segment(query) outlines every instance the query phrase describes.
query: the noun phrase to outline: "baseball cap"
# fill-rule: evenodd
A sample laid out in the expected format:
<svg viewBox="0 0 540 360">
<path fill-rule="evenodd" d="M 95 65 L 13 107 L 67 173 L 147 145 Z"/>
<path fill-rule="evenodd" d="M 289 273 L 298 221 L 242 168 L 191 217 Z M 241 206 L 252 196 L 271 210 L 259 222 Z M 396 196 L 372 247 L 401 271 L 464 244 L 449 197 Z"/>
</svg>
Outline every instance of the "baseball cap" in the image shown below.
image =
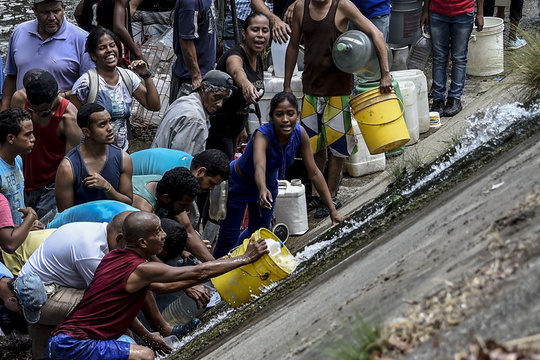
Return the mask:
<svg viewBox="0 0 540 360">
<path fill-rule="evenodd" d="M 40 320 L 40 310 L 47 300 L 47 295 L 45 287 L 39 276 L 34 273 L 30 273 L 18 277 L 14 282 L 14 290 L 17 295 L 19 302 L 22 307 L 24 316 L 29 323 L 33 324 Z"/>
<path fill-rule="evenodd" d="M 50 103 L 58 96 L 58 83 L 52 74 L 42 69 L 35 68 L 27 71 L 23 78 L 23 85 L 26 90 L 27 98 L 31 104 L 38 105 L 46 103 Z"/>
<path fill-rule="evenodd" d="M 206 73 L 201 82 L 205 82 L 215 86 L 222 87 L 232 90 L 235 90 L 234 82 L 231 76 L 228 74 L 219 70 L 211 70 Z"/>
</svg>

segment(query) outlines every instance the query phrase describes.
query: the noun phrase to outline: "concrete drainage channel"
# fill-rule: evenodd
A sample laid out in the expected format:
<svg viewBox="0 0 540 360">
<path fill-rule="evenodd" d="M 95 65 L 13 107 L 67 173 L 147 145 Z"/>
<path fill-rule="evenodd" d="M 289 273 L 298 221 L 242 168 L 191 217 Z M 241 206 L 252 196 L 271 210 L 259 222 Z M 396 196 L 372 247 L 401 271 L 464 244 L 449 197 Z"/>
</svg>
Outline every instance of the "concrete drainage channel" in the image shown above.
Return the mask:
<svg viewBox="0 0 540 360">
<path fill-rule="evenodd" d="M 529 112 L 514 104 L 514 118 L 506 128 L 500 126 L 500 113 L 490 115 L 499 122 L 496 126 L 498 130 L 482 128 L 481 120 L 488 115 L 478 112 L 471 121 L 486 137 L 468 153 L 463 149 L 451 149 L 429 167 L 418 170 L 411 175 L 395 183 L 384 193 L 366 204 L 352 215 L 347 222 L 325 232 L 312 241 L 305 250 L 297 254 L 297 258 L 308 252 L 313 254 L 301 259 L 298 267 L 294 273 L 243 308 L 234 310 L 223 303 L 208 311 L 202 316 L 203 324 L 193 334 L 182 339 L 182 347 L 167 358 L 172 359 L 191 359 L 219 345 L 220 339 L 225 339 L 228 333 L 238 330 L 268 307 L 365 246 L 373 243 L 378 236 L 441 194 L 468 178 L 478 170 L 528 138 L 539 132 L 540 128 L 539 106 L 535 105 L 529 106 Z M 478 134 L 465 133 L 464 137 L 479 138 Z M 324 249 L 315 253 L 311 248 Z M 498 111 L 504 112 L 505 108 Z"/>
</svg>

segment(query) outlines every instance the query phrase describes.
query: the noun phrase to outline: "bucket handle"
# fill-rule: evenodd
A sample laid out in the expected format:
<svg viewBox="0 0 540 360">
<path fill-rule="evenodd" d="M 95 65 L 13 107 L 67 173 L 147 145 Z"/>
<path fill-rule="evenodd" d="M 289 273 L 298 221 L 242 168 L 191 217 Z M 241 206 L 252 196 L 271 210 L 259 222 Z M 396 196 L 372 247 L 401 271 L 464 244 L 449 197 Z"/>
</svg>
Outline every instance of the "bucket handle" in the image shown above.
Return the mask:
<svg viewBox="0 0 540 360">
<path fill-rule="evenodd" d="M 357 122 L 363 125 L 370 126 L 376 126 L 385 125 L 393 122 L 397 120 L 404 115 L 404 111 L 405 111 L 403 102 L 402 101 L 399 97 L 396 97 L 399 103 L 401 111 L 401 114 L 397 117 L 388 121 L 380 123 L 375 124 L 362 122 L 361 120 L 356 119 Z"/>
<path fill-rule="evenodd" d="M 260 277 L 261 280 L 265 281 L 269 278 L 270 274 L 269 272 L 264 272 L 266 273 L 254 275 L 250 273 L 246 270 L 241 267 L 240 266 L 240 270 L 247 274 L 248 275 L 252 277 Z"/>
</svg>

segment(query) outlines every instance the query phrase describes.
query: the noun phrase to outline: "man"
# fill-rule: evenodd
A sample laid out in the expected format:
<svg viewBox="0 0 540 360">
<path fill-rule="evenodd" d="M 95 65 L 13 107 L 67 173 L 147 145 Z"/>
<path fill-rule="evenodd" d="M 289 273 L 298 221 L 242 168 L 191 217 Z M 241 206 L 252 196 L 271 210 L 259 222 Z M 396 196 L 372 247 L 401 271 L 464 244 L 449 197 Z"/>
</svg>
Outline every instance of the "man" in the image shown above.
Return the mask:
<svg viewBox="0 0 540 360">
<path fill-rule="evenodd" d="M 58 94 L 58 84 L 50 73 L 41 69 L 31 69 L 25 75 L 23 81 L 24 88 L 14 93 L 12 101 L 12 107 L 26 110 L 31 116 L 36 140 L 34 150 L 29 154 L 22 155 L 25 181 L 25 203 L 35 209 L 39 219 L 51 211 L 55 212 L 56 204 L 54 188 L 54 181 L 59 164 L 65 155 L 81 142 L 82 133 L 76 121 L 77 110 L 73 104 Z"/>
<path fill-rule="evenodd" d="M 433 0 L 425 0 L 420 26 L 426 25 L 430 27 L 433 53 L 433 102 L 430 111 L 437 112 L 443 116 L 451 117 L 457 115 L 462 109 L 461 98 L 465 85 L 468 48 L 468 40 L 475 23 L 478 31 L 482 31 L 484 23 L 483 14 L 483 0 L 477 0 L 477 13 L 475 18 L 475 0 L 453 0 L 449 1 Z M 451 82 L 448 97 L 445 104 L 448 63 L 448 59 L 451 52 Z"/>
<path fill-rule="evenodd" d="M 31 273 L 36 274 L 47 288 L 48 298 L 40 311 L 40 316 L 34 321 L 30 321 L 35 314 L 24 313 L 30 322 L 28 328 L 32 341 L 32 355 L 34 359 L 44 359 L 46 355 L 45 349 L 50 332 L 70 313 L 83 296 L 84 291 L 94 276 L 95 271 L 103 256 L 113 249 L 117 248 L 122 238 L 121 234 L 123 221 L 132 212 L 128 211 L 115 216 L 110 223 L 102 223 L 80 222 L 69 224 L 61 227 L 43 241 L 31 255 L 20 271 L 18 276 L 24 276 Z M 153 320 L 162 324 L 163 335 L 180 334 L 186 330 L 181 326 L 171 327 L 163 321 L 155 320 L 156 316 L 162 319 L 160 313 L 148 314 Z M 155 342 L 158 349 L 164 347 L 163 341 L 136 323 L 133 328 L 142 337 L 146 337 Z M 3 292 L 3 297 L 10 294 Z M 25 301 L 18 299 L 23 305 Z"/>
<path fill-rule="evenodd" d="M 387 55 L 387 47 L 383 35 L 374 24 L 364 17 L 352 2 L 348 0 L 298 0 L 294 8 L 291 38 L 286 52 L 284 90 L 292 93 L 291 80 L 297 59 L 300 40 L 303 35 L 305 40 L 304 69 L 302 79 L 304 95 L 301 117 L 301 123 L 310 138 L 312 149 L 317 166 L 323 173 L 327 163 L 328 169 L 328 178 L 327 183 L 336 209 L 342 206 L 337 197 L 337 191 L 342 174 L 343 160 L 355 151 L 356 142 L 351 122 L 351 116 L 348 103 L 352 92 L 352 76 L 339 70 L 332 60 L 332 46 L 339 35 L 347 30 L 350 22 L 372 39 L 378 56 L 382 77 L 380 83 L 380 92 L 390 92 L 392 88 Z M 311 193 L 318 203 L 315 218 L 327 217 L 330 213 L 328 207 L 322 203 L 314 187 Z"/>
<path fill-rule="evenodd" d="M 22 214 L 19 210 L 25 208 L 24 195 L 24 181 L 22 159 L 20 155 L 30 153 L 34 146 L 35 138 L 33 134 L 33 125 L 29 114 L 25 111 L 21 109 L 8 109 L 0 112 L 0 191 L 7 199 L 10 205 L 11 213 L 14 225 L 21 225 L 23 221 Z M 30 216 L 35 216 L 37 221 L 37 214 L 32 210 Z"/>
<path fill-rule="evenodd" d="M 115 200 L 131 205 L 133 197 L 132 182 L 132 164 L 130 156 L 124 151 L 113 145 L 114 137 L 110 114 L 100 105 L 96 103 L 87 103 L 80 108 L 77 115 L 77 122 L 85 137 L 84 142 L 68 153 L 61 162 L 57 171 L 55 192 L 58 211 L 61 212 L 72 206 L 92 201 L 108 199 Z"/>
<path fill-rule="evenodd" d="M 231 77 L 226 73 L 216 70 L 212 70 L 205 75 L 202 82 L 190 95 L 180 98 L 170 105 L 163 117 L 151 147 L 154 148 L 159 147 L 180 150 L 188 153 L 194 156 L 205 150 L 205 144 L 208 136 L 209 120 L 209 115 L 216 112 L 230 96 L 234 85 Z"/>
<path fill-rule="evenodd" d="M 213 1 L 209 0 L 198 1 L 194 0 L 177 0 L 174 14 L 173 35 L 173 47 L 177 58 L 172 67 L 172 77 L 170 87 L 169 106 L 179 97 L 189 94 L 190 90 L 200 86 L 205 74 L 214 68 L 216 60 L 216 39 L 217 33 Z"/>
<path fill-rule="evenodd" d="M 231 259 L 218 260 L 194 266 L 182 267 L 171 267 L 162 263 L 146 261 L 162 250 L 165 234 L 156 215 L 145 212 L 136 212 L 129 215 L 124 222 L 123 233 L 127 244 L 125 249 L 115 249 L 104 257 L 97 269 L 94 278 L 81 301 L 70 315 L 55 329 L 49 342 L 49 359 L 95 358 L 101 350 L 112 358 L 127 358 L 140 359 L 153 358 L 153 352 L 145 347 L 115 340 L 125 332 L 141 308 L 148 291 L 153 289 L 152 283 L 161 282 L 176 282 L 180 281 L 190 284 L 199 283 L 255 261 L 268 252 L 265 242 L 250 242 L 244 255 Z"/>
<path fill-rule="evenodd" d="M 21 332 L 26 332 L 26 321 L 20 313 L 22 310 L 15 292 L 15 280 L 13 274 L 0 262 L 0 299 L 3 305 L 0 305 L 0 328 L 6 335 L 10 334 L 12 330 L 17 330 Z"/>
<path fill-rule="evenodd" d="M 226 156 L 222 151 L 215 149 L 208 149 L 198 154 L 194 157 L 187 153 L 182 151 L 164 148 L 153 148 L 135 152 L 131 156 L 133 164 L 133 175 L 152 175 L 150 174 L 162 175 L 167 171 L 173 168 L 178 167 L 188 168 L 197 179 L 202 191 L 210 190 L 216 185 L 227 179 L 230 173 L 230 169 L 229 162 Z M 212 177 L 216 181 L 210 181 Z"/>
<path fill-rule="evenodd" d="M 23 88 L 23 77 L 28 70 L 38 67 L 51 73 L 58 83 L 60 95 L 65 98 L 69 98 L 71 89 L 76 80 L 89 69 L 95 66 L 85 48 L 87 33 L 83 30 L 64 20 L 65 8 L 63 1 L 51 0 L 35 0 L 32 9 L 37 19 L 19 24 L 10 38 L 5 70 L 6 77 L 3 90 L 2 109 L 7 109 L 10 105 L 12 97 L 16 90 Z"/>
<path fill-rule="evenodd" d="M 181 157 L 182 152 L 169 149 L 154 148 L 133 153 L 134 173 L 153 174 L 161 174 L 175 164 L 180 167 L 189 168 L 191 172 L 196 178 L 202 192 L 210 191 L 217 185 L 228 179 L 230 174 L 230 166 L 226 155 L 221 151 L 214 149 L 206 150 L 192 158 L 189 154 Z M 155 212 L 155 206 L 151 206 L 154 198 L 158 198 L 157 193 L 157 185 L 163 178 L 159 175 L 152 175 L 148 176 L 133 176 L 134 192 L 134 206 L 142 210 Z M 174 217 L 188 231 L 188 250 L 201 261 L 209 261 L 214 259 L 207 249 L 199 234 L 194 228 L 186 211 Z M 165 179 L 163 184 L 174 184 L 172 180 Z M 189 213 L 197 211 L 193 202 Z M 176 172 L 175 170 L 167 175 L 171 179 Z M 157 164 L 160 158 L 162 164 Z"/>
</svg>

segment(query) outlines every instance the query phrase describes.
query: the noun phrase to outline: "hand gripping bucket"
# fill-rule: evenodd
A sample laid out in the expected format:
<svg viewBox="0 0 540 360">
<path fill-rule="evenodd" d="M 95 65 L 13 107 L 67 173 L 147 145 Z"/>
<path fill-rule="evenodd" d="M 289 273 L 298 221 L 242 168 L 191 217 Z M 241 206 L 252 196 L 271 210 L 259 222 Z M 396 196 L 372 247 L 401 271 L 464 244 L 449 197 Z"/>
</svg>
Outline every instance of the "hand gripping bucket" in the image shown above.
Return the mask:
<svg viewBox="0 0 540 360">
<path fill-rule="evenodd" d="M 393 89 L 391 93 L 381 93 L 379 88 L 375 88 L 353 97 L 350 101 L 350 105 L 355 118 L 356 119 L 370 153 L 373 155 L 390 151 L 395 149 L 409 142 L 410 138 L 404 118 L 404 107 L 402 102 Z"/>
<path fill-rule="evenodd" d="M 281 260 L 286 259 L 295 259 L 284 245 L 279 253 L 272 256 L 267 253 L 254 263 L 246 265 L 211 279 L 215 288 L 223 299 L 232 306 L 236 308 L 248 303 L 256 297 L 262 294 L 263 287 L 281 280 L 291 273 L 296 268 L 296 262 L 288 263 Z M 272 239 L 279 243 L 279 238 L 269 230 L 265 228 L 261 228 L 254 233 L 251 238 L 244 239 L 243 243 L 229 254 L 230 257 L 236 257 L 245 253 L 249 241 L 253 238 L 257 241 L 264 239 Z"/>
</svg>

